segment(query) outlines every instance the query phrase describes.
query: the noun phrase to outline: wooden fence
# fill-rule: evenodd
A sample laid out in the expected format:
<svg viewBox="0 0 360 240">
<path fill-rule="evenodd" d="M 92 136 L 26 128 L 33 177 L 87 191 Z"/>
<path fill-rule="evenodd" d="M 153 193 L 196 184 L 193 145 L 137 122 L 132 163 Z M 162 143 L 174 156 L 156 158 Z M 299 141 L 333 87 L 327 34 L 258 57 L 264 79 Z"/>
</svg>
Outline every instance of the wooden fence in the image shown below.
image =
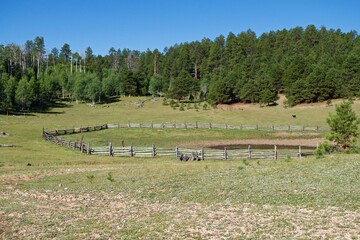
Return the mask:
<svg viewBox="0 0 360 240">
<path fill-rule="evenodd" d="M 89 143 L 85 143 L 83 138 L 79 141 L 74 141 L 68 140 L 62 137 L 64 135 L 95 131 L 111 128 L 115 126 L 120 128 L 120 125 L 115 125 L 103 124 L 103 125 L 91 127 L 84 127 L 62 130 L 48 131 L 43 129 L 43 138 L 48 141 L 59 145 L 71 148 L 90 155 L 116 156 L 141 157 L 171 156 L 178 157 L 182 154 L 188 156 L 192 156 L 196 155 L 200 160 L 211 159 L 221 159 L 225 160 L 230 159 L 274 159 L 274 160 L 286 158 L 300 158 L 303 156 L 312 155 L 312 150 L 302 151 L 301 145 L 296 149 L 279 149 L 275 144 L 273 149 L 258 149 L 249 145 L 246 149 L 231 149 L 225 148 L 221 150 L 211 149 L 189 149 L 174 147 L 176 148 L 157 148 L 154 144 L 150 147 L 136 147 L 132 146 L 122 147 L 113 146 L 111 143 L 107 146 L 93 146 Z M 176 125 L 176 127 L 181 126 L 185 126 L 183 125 Z M 150 127 L 154 127 L 153 123 Z M 137 127 L 142 127 L 141 124 Z M 133 125 L 129 127 L 136 126 L 137 125 Z"/>
<path fill-rule="evenodd" d="M 255 125 L 251 126 L 245 125 L 237 125 L 237 126 L 225 124 L 203 123 L 197 123 L 199 122 L 191 123 L 186 122 L 182 123 L 162 123 L 144 122 L 146 123 L 139 122 L 137 123 L 128 121 L 128 123 L 117 123 L 107 124 L 107 128 L 177 128 L 188 129 L 186 128 L 193 129 L 225 129 L 248 130 L 253 130 L 276 131 L 328 131 L 331 129 L 319 126 L 291 125 L 275 125 L 263 126 Z"/>
</svg>

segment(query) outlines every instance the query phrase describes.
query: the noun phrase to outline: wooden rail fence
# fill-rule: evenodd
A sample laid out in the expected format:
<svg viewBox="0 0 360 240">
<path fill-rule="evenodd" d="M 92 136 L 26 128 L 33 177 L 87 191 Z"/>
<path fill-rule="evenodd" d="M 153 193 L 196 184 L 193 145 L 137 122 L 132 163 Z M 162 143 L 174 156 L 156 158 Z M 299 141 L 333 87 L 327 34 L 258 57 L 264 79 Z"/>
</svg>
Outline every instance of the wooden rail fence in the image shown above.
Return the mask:
<svg viewBox="0 0 360 240">
<path fill-rule="evenodd" d="M 117 123 L 107 124 L 107 128 L 181 128 L 185 129 L 190 128 L 195 129 L 193 128 L 206 129 L 226 129 L 249 130 L 253 130 L 276 131 L 329 131 L 330 129 L 325 127 L 317 126 L 293 125 L 280 125 L 276 126 L 276 125 L 263 126 L 255 125 L 251 126 L 245 125 L 237 125 L 237 126 L 226 124 L 203 123 L 197 123 L 199 122 L 191 123 L 186 122 L 182 123 L 157 123 L 149 122 L 145 123 L 139 122 L 135 123 L 130 121 L 127 123 Z"/>
<path fill-rule="evenodd" d="M 312 155 L 312 150 L 302 151 L 301 145 L 296 149 L 279 149 L 275 144 L 273 149 L 260 149 L 254 148 L 250 145 L 244 149 L 229 149 L 225 147 L 221 150 L 211 149 L 189 149 L 174 147 L 176 148 L 157 148 L 154 144 L 150 147 L 137 147 L 131 146 L 121 147 L 113 146 L 111 143 L 107 146 L 92 146 L 91 143 L 86 143 L 82 137 L 81 141 L 74 141 L 68 140 L 62 137 L 63 135 L 74 134 L 93 131 L 98 131 L 116 127 L 120 129 L 121 125 L 107 124 L 91 127 L 84 127 L 61 130 L 48 131 L 43 128 L 43 138 L 47 141 L 76 150 L 89 155 L 117 156 L 140 157 L 145 157 L 168 156 L 178 157 L 181 155 L 192 156 L 196 155 L 200 160 L 211 159 L 221 159 L 225 160 L 230 159 L 275 159 L 273 160 L 288 158 L 300 158 L 308 155 Z M 175 127 L 182 126 L 189 126 L 187 125 L 175 125 Z M 139 124 L 138 127 L 149 126 Z M 132 127 L 137 125 L 129 125 L 126 127 Z M 151 127 L 157 126 L 151 123 Z M 195 126 L 200 127 L 197 124 Z"/>
</svg>

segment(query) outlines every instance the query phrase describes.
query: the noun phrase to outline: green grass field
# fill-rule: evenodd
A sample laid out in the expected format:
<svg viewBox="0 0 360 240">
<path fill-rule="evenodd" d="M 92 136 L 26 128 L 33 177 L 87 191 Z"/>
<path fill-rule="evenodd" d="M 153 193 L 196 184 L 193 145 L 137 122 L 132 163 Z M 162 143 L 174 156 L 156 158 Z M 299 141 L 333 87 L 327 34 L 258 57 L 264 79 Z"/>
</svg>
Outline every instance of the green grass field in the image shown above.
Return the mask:
<svg viewBox="0 0 360 240">
<path fill-rule="evenodd" d="M 147 101 L 142 109 L 137 107 L 138 98 L 126 97 L 117 102 L 92 108 L 84 104 L 71 104 L 51 109 L 45 113 L 35 113 L 30 116 L 0 116 L 0 130 L 10 135 L 0 137 L 0 144 L 12 144 L 16 147 L 0 147 L 0 235 L 2 239 L 266 239 L 360 239 L 360 155 L 346 155 L 334 154 L 321 159 L 309 158 L 274 161 L 242 160 L 188 162 L 183 163 L 174 158 L 126 158 L 90 156 L 46 142 L 41 138 L 42 128 L 59 129 L 99 124 L 106 122 L 112 123 L 143 122 L 208 122 L 237 125 L 289 125 L 326 126 L 326 116 L 334 110 L 334 106 L 327 107 L 325 103 L 303 105 L 286 109 L 281 106 L 261 108 L 257 105 L 243 106 L 227 110 L 220 109 L 179 111 L 162 105 L 162 100 Z M 123 140 L 128 143 L 147 146 L 153 143 L 166 147 L 191 142 L 232 140 L 241 139 L 303 139 L 323 137 L 324 133 L 310 134 L 275 133 L 260 131 L 185 129 L 111 129 L 84 134 L 84 138 L 100 145 Z M 356 101 L 352 107 L 360 116 L 360 103 Z M 73 139 L 80 138 L 80 134 L 66 136 Z"/>
</svg>

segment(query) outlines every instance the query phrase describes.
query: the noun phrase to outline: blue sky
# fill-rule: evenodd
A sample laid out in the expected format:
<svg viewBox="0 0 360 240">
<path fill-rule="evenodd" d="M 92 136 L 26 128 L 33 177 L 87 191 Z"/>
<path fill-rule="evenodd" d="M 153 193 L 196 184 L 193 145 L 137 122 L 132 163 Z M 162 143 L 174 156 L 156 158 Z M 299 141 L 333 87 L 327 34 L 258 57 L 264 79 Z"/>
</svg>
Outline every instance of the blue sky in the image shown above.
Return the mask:
<svg viewBox="0 0 360 240">
<path fill-rule="evenodd" d="M 251 29 L 259 36 L 263 33 L 284 28 L 288 29 L 298 26 L 305 27 L 311 23 L 318 27 L 324 26 L 328 28 L 341 29 L 344 33 L 353 30 L 360 32 L 360 1 L 356 0 L 268 0 L 154 0 L 34 0 L 0 0 L 0 44 L 7 44 L 11 43 L 24 44 L 26 40 L 32 40 L 37 36 L 44 36 L 46 49 L 50 51 L 53 47 L 61 48 L 67 42 L 73 52 L 84 52 L 89 45 L 95 54 L 105 55 L 111 47 L 118 49 L 128 48 L 144 51 L 148 48 L 153 51 L 156 47 L 160 51 L 177 43 L 199 40 L 205 37 L 212 39 L 222 34 L 226 37 L 229 32 L 236 34 Z"/>
</svg>

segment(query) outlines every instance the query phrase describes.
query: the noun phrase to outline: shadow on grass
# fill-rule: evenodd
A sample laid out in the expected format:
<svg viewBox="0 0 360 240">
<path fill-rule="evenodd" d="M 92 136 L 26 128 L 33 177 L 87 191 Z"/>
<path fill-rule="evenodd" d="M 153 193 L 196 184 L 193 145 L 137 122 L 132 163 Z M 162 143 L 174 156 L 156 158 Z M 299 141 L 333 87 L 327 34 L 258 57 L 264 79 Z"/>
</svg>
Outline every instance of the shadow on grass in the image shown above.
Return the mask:
<svg viewBox="0 0 360 240">
<path fill-rule="evenodd" d="M 22 116 L 35 116 L 35 113 L 48 114 L 63 114 L 66 112 L 64 111 L 50 111 L 54 108 L 71 108 L 74 106 L 70 104 L 65 102 L 48 102 L 41 105 L 38 105 L 34 106 L 29 110 L 24 110 L 12 109 L 8 111 L 0 111 L 0 114 L 3 115 Z"/>
<path fill-rule="evenodd" d="M 0 108 L 0 115 L 4 115 L 23 116 L 36 116 L 33 114 L 37 113 L 46 114 L 63 114 L 66 112 L 64 111 L 52 111 L 52 109 L 70 108 L 74 107 L 71 101 L 67 100 L 68 101 L 64 101 L 44 102 L 42 103 L 34 106 L 29 110 L 20 110 L 15 108 L 8 111 L 2 111 Z M 114 97 L 109 97 L 105 100 L 100 103 L 97 104 L 101 105 L 104 105 L 116 102 L 120 102 L 122 100 L 117 96 L 112 96 Z M 86 102 L 81 102 L 84 103 Z"/>
</svg>

